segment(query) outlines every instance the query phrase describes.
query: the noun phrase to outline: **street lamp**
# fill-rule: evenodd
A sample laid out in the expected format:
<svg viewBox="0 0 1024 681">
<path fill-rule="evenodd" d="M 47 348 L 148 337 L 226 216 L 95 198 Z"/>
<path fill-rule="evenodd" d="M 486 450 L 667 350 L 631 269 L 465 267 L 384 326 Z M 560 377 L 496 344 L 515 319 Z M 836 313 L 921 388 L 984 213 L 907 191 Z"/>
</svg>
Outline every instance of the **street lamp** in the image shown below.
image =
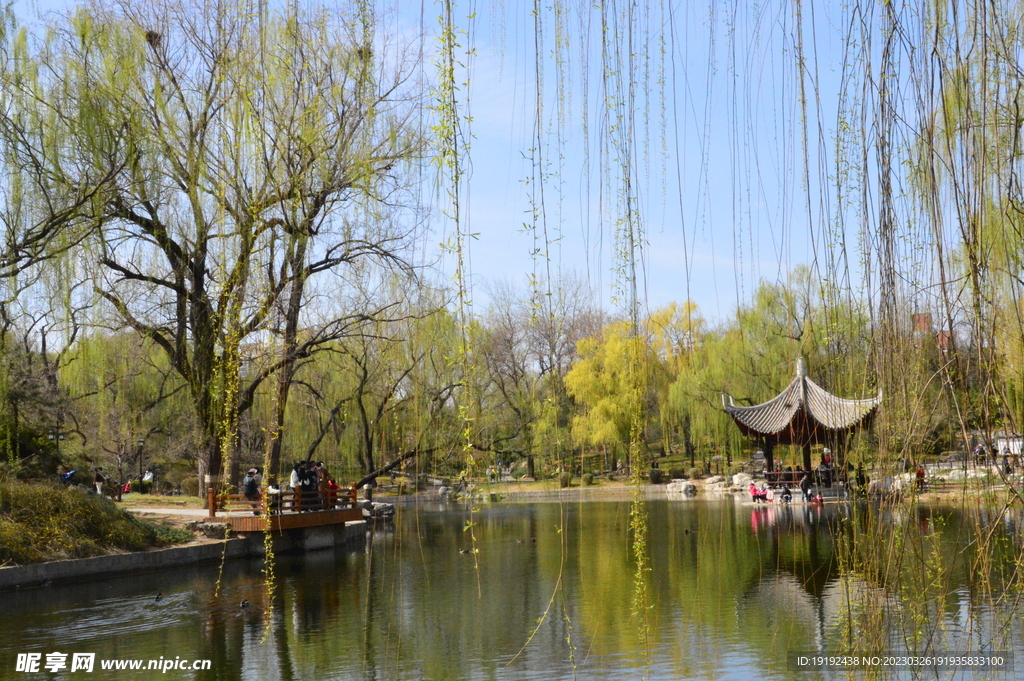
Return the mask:
<svg viewBox="0 0 1024 681">
<path fill-rule="evenodd" d="M 59 424 L 58 426 L 51 428 L 48 434 L 48 440 L 54 442 L 56 446 L 57 458 L 60 459 L 60 442 L 67 438 L 61 429 Z"/>
<path fill-rule="evenodd" d="M 139 470 L 139 494 L 143 493 L 144 486 L 143 485 L 143 466 L 142 457 L 143 449 L 145 441 L 142 438 L 137 441 L 138 452 Z"/>
</svg>

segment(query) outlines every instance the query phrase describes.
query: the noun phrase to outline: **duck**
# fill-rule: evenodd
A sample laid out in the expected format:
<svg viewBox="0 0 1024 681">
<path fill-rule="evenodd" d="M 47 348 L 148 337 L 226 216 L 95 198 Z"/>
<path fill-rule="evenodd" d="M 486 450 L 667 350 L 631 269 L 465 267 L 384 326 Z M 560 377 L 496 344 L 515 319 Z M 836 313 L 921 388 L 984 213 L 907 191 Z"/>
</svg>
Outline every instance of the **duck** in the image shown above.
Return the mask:
<svg viewBox="0 0 1024 681">
<path fill-rule="evenodd" d="M 163 597 L 162 592 L 158 592 L 158 593 L 155 598 L 155 602 L 159 602 L 161 601 Z"/>
<path fill-rule="evenodd" d="M 248 600 L 243 599 L 239 605 L 240 608 L 245 608 L 249 607 L 250 604 Z"/>
</svg>

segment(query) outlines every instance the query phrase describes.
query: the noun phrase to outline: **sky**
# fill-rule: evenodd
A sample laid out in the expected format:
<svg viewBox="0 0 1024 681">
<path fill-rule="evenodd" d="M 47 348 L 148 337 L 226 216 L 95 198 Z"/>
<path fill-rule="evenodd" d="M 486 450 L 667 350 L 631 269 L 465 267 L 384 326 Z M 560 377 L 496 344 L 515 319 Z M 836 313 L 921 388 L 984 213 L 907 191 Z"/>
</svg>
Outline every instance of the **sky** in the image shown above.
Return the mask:
<svg viewBox="0 0 1024 681">
<path fill-rule="evenodd" d="M 652 310 L 674 301 L 694 300 L 707 320 L 723 320 L 749 299 L 760 281 L 781 282 L 794 267 L 824 258 L 820 237 L 831 211 L 822 201 L 832 160 L 843 49 L 843 10 L 811 5 L 798 24 L 794 6 L 784 1 L 758 4 L 674 1 L 605 18 L 614 45 L 631 54 L 632 78 L 623 77 L 622 61 L 602 60 L 599 40 L 602 17 L 590 3 L 546 5 L 535 14 L 532 3 L 508 0 L 485 5 L 477 2 L 456 5 L 455 18 L 467 31 L 459 41 L 475 50 L 464 58 L 469 86 L 461 91 L 463 114 L 471 118 L 464 231 L 476 235 L 467 246 L 474 309 L 486 308 L 488 289 L 500 280 L 524 287 L 537 275 L 573 272 L 587 280 L 608 310 L 624 309 L 621 256 L 616 255 L 618 155 L 632 158 L 631 188 L 645 243 L 635 260 L 643 306 Z M 379 3 L 379 30 L 422 42 L 430 77 L 441 5 L 386 2 Z M 428 182 L 422 197 L 434 207 L 431 231 L 425 236 L 424 252 L 438 254 L 442 279 L 454 276 L 454 262 L 436 246 L 450 239 L 454 226 L 442 216 L 443 199 Z M 635 88 L 634 107 L 612 108 L 604 83 L 627 83 Z M 13 6 L 20 19 L 69 5 L 63 2 L 17 0 Z M 807 118 L 802 119 L 795 55 L 797 40 L 804 42 Z M 538 148 L 545 162 L 543 219 L 532 219 L 540 188 L 536 178 Z M 624 110 L 633 121 L 626 135 L 614 117 Z M 633 151 L 623 155 L 608 139 L 626 140 Z M 856 235 L 842 235 L 854 250 Z M 537 74 L 543 82 L 538 107 Z M 807 120 L 806 147 L 800 121 Z M 558 77 L 567 79 L 560 95 Z"/>
</svg>

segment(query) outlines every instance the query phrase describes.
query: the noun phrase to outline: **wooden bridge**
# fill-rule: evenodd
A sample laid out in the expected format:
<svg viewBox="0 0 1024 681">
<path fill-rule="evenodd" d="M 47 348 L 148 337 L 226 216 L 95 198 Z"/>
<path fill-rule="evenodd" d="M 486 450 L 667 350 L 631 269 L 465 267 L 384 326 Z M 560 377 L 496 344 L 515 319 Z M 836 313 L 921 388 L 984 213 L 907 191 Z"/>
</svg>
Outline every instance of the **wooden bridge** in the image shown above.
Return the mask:
<svg viewBox="0 0 1024 681">
<path fill-rule="evenodd" d="M 307 492 L 283 491 L 277 494 L 262 493 L 254 498 L 241 494 L 218 494 L 215 489 L 209 487 L 207 495 L 207 508 L 209 515 L 206 521 L 228 524 L 233 532 L 240 533 L 274 531 L 332 525 L 363 519 L 362 509 L 357 506 L 357 487 L 353 484 L 349 489 L 329 491 L 325 496 L 317 492 Z"/>
</svg>

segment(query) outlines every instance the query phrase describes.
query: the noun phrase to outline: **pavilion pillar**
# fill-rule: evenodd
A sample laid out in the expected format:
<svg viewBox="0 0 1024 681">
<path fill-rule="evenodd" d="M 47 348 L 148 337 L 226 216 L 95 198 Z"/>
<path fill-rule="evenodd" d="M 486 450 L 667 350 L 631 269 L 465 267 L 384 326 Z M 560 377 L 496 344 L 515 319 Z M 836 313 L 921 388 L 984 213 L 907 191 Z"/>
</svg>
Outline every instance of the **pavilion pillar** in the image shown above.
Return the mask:
<svg viewBox="0 0 1024 681">
<path fill-rule="evenodd" d="M 811 471 L 813 467 L 812 468 L 811 451 L 811 444 L 808 440 L 803 443 L 803 455 L 804 469 L 807 471 Z"/>
<path fill-rule="evenodd" d="M 769 439 L 765 441 L 764 448 L 764 452 L 766 464 L 766 470 L 770 473 L 774 471 L 773 452 L 774 442 Z"/>
</svg>

